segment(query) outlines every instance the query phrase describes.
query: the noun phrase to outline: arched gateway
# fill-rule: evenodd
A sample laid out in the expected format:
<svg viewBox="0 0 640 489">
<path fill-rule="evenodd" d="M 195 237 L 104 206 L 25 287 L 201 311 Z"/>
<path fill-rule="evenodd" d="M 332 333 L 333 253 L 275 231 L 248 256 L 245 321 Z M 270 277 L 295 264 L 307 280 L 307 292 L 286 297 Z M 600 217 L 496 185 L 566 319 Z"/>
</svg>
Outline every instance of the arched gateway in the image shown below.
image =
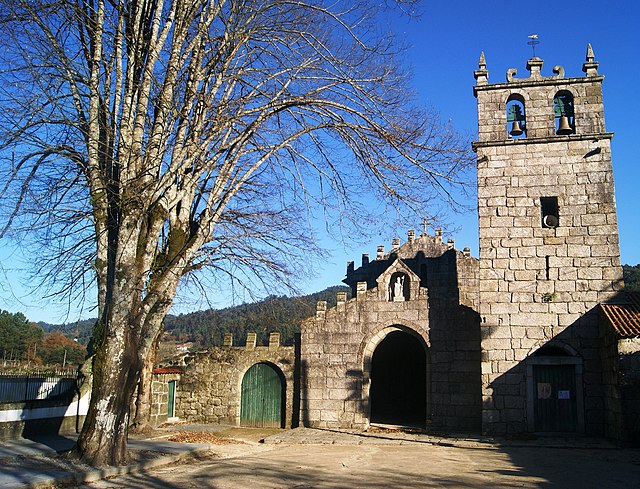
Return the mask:
<svg viewBox="0 0 640 489">
<path fill-rule="evenodd" d="M 401 331 L 391 331 L 377 346 L 373 354 L 371 368 L 370 404 L 371 410 L 371 423 L 387 424 L 420 427 L 424 427 L 426 419 L 427 391 L 427 362 L 425 349 L 421 341 L 415 336 L 409 333 Z"/>
<path fill-rule="evenodd" d="M 268 363 L 257 363 L 247 370 L 242 380 L 241 391 L 241 403 L 240 422 L 241 426 L 260 427 L 269 427 L 282 428 L 284 423 L 285 392 L 284 383 L 281 373 Z"/>
</svg>

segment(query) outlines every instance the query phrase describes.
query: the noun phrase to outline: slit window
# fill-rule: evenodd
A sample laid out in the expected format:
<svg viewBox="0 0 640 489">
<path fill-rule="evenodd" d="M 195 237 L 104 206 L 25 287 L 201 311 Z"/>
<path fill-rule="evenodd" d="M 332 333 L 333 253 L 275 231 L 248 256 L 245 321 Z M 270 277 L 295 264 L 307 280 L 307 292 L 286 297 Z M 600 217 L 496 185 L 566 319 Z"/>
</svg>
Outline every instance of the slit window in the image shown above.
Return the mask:
<svg viewBox="0 0 640 489">
<path fill-rule="evenodd" d="M 543 228 L 548 228 L 553 229 L 559 226 L 559 217 L 558 198 L 554 196 L 554 197 L 540 197 L 541 211 L 541 222 Z"/>
</svg>

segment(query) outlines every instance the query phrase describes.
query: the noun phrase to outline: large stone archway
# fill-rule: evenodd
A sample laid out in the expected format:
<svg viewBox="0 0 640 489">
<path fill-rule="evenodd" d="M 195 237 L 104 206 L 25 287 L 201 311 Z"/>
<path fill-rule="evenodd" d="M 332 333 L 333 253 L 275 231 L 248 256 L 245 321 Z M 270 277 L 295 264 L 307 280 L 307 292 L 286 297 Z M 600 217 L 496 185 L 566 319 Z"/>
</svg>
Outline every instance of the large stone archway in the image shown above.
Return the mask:
<svg viewBox="0 0 640 489">
<path fill-rule="evenodd" d="M 371 360 L 369 399 L 370 413 L 370 422 L 375 423 L 419 427 L 425 427 L 427 415 L 427 355 L 423 343 L 417 336 L 398 329 L 390 332 L 375 347 Z"/>
</svg>

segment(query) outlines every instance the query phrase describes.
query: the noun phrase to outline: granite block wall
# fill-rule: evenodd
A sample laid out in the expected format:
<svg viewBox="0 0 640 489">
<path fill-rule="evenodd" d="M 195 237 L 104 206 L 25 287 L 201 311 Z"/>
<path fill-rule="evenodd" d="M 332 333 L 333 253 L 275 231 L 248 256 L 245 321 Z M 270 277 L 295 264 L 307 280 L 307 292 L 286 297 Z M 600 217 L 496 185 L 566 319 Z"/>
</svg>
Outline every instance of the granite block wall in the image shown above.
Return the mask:
<svg viewBox="0 0 640 489">
<path fill-rule="evenodd" d="M 474 90 L 478 100 L 479 139 L 474 144 L 478 165 L 478 202 L 480 245 L 480 308 L 482 343 L 483 427 L 486 432 L 516 432 L 532 430 L 531 388 L 525 363 L 536 350 L 552 341 L 563 348 L 567 356 L 576 356 L 584 384 L 584 425 L 576 428 L 596 436 L 604 433 L 602 365 L 599 353 L 597 304 L 611 298 L 622 286 L 610 145 L 612 134 L 605 132 L 600 75 L 591 50 L 583 67 L 586 77 L 565 79 L 563 67 L 554 67 L 555 75 L 546 77 L 541 74 L 543 60 L 534 57 L 527 64 L 529 78 L 514 78 L 514 70 L 508 70 L 507 83 L 489 84 L 484 56 L 475 74 L 477 82 Z M 554 119 L 554 98 L 561 92 L 571 94 L 575 109 L 574 132 L 566 135 L 557 135 Z M 506 106 L 515 93 L 523 101 L 526 115 L 525 137 L 510 137 Z M 555 199 L 556 224 L 548 226 L 545 222 L 545 199 Z"/>
<path fill-rule="evenodd" d="M 246 346 L 237 347 L 231 346 L 230 337 L 226 342 L 228 346 L 217 347 L 189 354 L 185 359 L 186 365 L 176 392 L 176 416 L 190 422 L 220 424 L 240 425 L 240 408 L 242 379 L 248 369 L 258 363 L 267 363 L 281 373 L 284 380 L 285 396 L 286 402 L 284 427 L 292 427 L 297 425 L 297 413 L 294 413 L 294 372 L 296 364 L 296 347 L 279 345 L 279 338 L 271 334 L 270 346 L 255 346 L 255 334 L 250 334 Z"/>
</svg>

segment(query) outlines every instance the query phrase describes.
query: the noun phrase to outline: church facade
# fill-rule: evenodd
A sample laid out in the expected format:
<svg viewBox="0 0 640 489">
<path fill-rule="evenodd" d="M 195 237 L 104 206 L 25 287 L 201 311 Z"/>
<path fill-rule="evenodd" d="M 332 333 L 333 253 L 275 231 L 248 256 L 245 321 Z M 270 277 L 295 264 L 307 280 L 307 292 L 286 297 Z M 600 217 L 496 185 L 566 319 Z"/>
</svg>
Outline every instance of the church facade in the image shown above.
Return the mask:
<svg viewBox="0 0 640 489">
<path fill-rule="evenodd" d="M 565 78 L 562 66 L 554 66 L 552 76 L 542 75 L 543 60 L 535 57 L 527 61 L 528 76 L 519 78 L 515 69 L 508 69 L 505 83 L 490 84 L 484 54 L 480 58 L 474 91 L 478 104 L 478 140 L 473 144 L 478 170 L 479 259 L 471 256 L 468 247 L 461 251 L 437 229 L 433 235 L 409 231 L 405 243 L 395 237 L 388 252 L 380 245 L 374 259 L 363 253 L 359 267 L 349 261 L 345 280 L 352 294 L 339 293 L 335 308 L 319 302 L 315 316 L 302 322 L 300 337 L 295 347 L 281 347 L 275 339 L 268 347 L 255 347 L 255 337 L 244 347 L 233 347 L 231 337 L 223 347 L 189 356 L 183 378 L 186 389 L 177 392 L 176 416 L 201 421 L 345 429 L 367 429 L 372 425 L 408 426 L 442 432 L 524 433 L 581 433 L 640 442 L 640 296 L 627 300 L 622 283 L 610 144 L 613 135 L 605 129 L 601 74 L 589 45 L 581 77 Z"/>
<path fill-rule="evenodd" d="M 478 139 L 472 146 L 477 155 L 480 256 L 478 260 L 442 241 L 441 234 L 415 236 L 411 230 L 403 246 L 397 238 L 387 254 L 380 246 L 375 261 L 365 255 L 359 268 L 349 262 L 345 282 L 352 288 L 352 300 L 339 299 L 337 307 L 328 310 L 320 303 L 316 317 L 301 325 L 301 420 L 309 427 L 364 428 L 373 423 L 419 426 L 440 430 L 481 429 L 485 433 L 570 432 L 604 435 L 610 431 L 606 394 L 615 373 L 605 371 L 597 306 L 601 303 L 615 300 L 623 286 L 620 262 L 610 145 L 612 133 L 605 131 L 601 76 L 589 45 L 582 77 L 565 78 L 562 66 L 553 67 L 553 76 L 542 76 L 543 60 L 535 57 L 527 61 L 528 77 L 517 78 L 515 69 L 508 70 L 506 83 L 490 84 L 484 54 L 480 59 L 474 90 L 478 103 Z"/>
</svg>

